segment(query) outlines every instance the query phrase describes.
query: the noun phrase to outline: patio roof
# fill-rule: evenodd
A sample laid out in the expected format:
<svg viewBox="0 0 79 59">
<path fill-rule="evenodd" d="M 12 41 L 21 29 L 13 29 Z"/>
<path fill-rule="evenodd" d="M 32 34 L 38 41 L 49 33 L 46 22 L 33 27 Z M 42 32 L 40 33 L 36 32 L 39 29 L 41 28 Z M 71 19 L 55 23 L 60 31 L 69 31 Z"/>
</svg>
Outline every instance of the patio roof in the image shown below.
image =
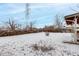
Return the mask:
<svg viewBox="0 0 79 59">
<path fill-rule="evenodd" d="M 74 16 L 79 16 L 79 13 L 76 13 L 72 14 L 65 16 L 65 18 L 76 17 Z"/>
<path fill-rule="evenodd" d="M 76 14 L 72 14 L 65 16 L 65 20 L 67 24 L 68 25 L 72 25 L 73 23 L 74 18 L 76 17 L 77 19 L 77 24 L 79 24 L 79 13 L 74 13 Z"/>
</svg>

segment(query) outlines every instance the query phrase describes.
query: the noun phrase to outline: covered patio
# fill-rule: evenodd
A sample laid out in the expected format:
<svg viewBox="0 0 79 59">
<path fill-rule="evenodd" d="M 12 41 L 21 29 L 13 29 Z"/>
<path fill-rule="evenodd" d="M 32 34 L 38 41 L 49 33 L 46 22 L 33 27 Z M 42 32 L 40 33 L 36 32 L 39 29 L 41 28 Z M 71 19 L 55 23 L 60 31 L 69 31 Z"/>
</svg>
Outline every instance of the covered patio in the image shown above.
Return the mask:
<svg viewBox="0 0 79 59">
<path fill-rule="evenodd" d="M 75 41 L 79 42 L 79 13 L 74 13 L 76 14 L 71 14 L 64 17 L 67 25 L 66 28 L 68 31 L 69 29 L 71 33 L 72 32 L 74 35 L 74 41 Z"/>
</svg>

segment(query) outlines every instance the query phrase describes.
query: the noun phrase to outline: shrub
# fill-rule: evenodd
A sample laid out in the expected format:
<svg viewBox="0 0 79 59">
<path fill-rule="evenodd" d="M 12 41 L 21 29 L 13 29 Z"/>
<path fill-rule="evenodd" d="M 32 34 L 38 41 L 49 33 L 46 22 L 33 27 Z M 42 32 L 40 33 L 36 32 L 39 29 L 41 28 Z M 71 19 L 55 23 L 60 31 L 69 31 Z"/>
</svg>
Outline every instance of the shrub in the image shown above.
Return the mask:
<svg viewBox="0 0 79 59">
<path fill-rule="evenodd" d="M 56 50 L 52 47 L 50 46 L 44 46 L 46 45 L 40 46 L 36 44 L 33 44 L 32 47 L 34 51 L 38 51 L 47 52 L 52 50 Z"/>
<path fill-rule="evenodd" d="M 38 43 L 32 44 L 32 48 L 34 51 L 38 51 L 47 52 L 53 50 L 54 50 L 56 49 L 49 44 L 51 43 L 48 43 L 42 40 L 41 39 Z M 47 43 L 47 44 L 46 45 L 46 43 Z"/>
</svg>

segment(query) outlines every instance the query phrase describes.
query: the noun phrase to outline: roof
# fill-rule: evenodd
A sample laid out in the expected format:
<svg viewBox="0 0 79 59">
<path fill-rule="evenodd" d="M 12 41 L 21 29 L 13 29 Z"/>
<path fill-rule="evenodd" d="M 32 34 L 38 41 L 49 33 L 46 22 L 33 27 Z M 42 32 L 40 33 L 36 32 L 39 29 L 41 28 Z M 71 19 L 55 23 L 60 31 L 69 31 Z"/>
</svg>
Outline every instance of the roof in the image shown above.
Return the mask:
<svg viewBox="0 0 79 59">
<path fill-rule="evenodd" d="M 74 20 L 75 16 L 77 17 L 77 24 L 79 24 L 79 13 L 75 13 L 73 14 L 72 14 L 65 16 L 65 20 L 67 24 L 68 25 L 72 25 Z"/>
<path fill-rule="evenodd" d="M 79 13 L 76 13 L 72 14 L 65 16 L 65 18 L 71 18 L 69 17 L 79 16 Z"/>
</svg>

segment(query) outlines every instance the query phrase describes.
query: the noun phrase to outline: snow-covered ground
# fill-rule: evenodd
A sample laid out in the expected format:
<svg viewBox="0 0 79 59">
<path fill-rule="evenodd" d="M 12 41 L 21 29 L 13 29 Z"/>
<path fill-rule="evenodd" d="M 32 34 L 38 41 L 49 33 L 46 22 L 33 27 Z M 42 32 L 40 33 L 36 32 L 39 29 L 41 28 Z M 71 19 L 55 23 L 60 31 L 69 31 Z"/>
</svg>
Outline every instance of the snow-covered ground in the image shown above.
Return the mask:
<svg viewBox="0 0 79 59">
<path fill-rule="evenodd" d="M 72 38 L 72 37 L 71 33 L 50 33 L 50 35 L 48 36 L 44 35 L 46 34 L 42 32 L 43 33 L 37 33 L 27 34 L 14 36 L 2 37 L 0 37 L 0 55 L 4 56 L 4 55 L 8 56 L 6 55 L 11 56 L 24 56 L 22 55 L 31 56 L 47 56 L 45 55 L 50 56 L 76 56 L 77 55 L 78 57 L 79 53 L 79 45 L 70 44 L 64 43 L 62 42 L 66 40 L 71 40 Z M 47 45 L 45 46 L 50 47 L 54 48 L 54 49 L 47 51 L 44 52 L 40 50 L 34 50 L 33 47 L 34 44 L 36 44 L 40 46 L 42 46 Z"/>
</svg>

